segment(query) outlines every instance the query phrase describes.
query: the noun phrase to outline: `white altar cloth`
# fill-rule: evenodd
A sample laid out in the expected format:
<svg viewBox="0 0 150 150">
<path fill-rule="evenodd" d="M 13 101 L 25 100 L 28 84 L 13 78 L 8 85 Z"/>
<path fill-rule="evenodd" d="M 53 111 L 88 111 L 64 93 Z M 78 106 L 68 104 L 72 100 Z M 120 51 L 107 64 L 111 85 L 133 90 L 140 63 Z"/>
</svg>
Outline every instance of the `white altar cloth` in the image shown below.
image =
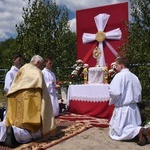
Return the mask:
<svg viewBox="0 0 150 150">
<path fill-rule="evenodd" d="M 69 101 L 71 100 L 84 101 L 96 102 L 109 101 L 110 96 L 109 95 L 109 84 L 83 84 L 79 85 L 70 85 L 68 89 L 67 102 L 68 106 L 69 105 Z"/>
</svg>

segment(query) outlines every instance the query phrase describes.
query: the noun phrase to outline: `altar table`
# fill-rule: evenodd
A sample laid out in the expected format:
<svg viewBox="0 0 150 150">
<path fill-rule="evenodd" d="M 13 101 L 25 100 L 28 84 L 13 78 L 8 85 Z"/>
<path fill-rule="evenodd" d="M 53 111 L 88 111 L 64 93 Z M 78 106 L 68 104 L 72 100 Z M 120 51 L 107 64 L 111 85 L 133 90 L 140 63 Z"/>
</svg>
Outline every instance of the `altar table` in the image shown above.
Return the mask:
<svg viewBox="0 0 150 150">
<path fill-rule="evenodd" d="M 67 103 L 69 110 L 69 112 L 75 113 L 77 114 L 88 115 L 99 118 L 104 118 L 110 120 L 111 117 L 113 112 L 114 107 L 113 105 L 109 105 L 109 89 L 108 91 L 109 84 L 82 84 L 80 85 L 70 85 L 68 89 L 67 99 Z"/>
</svg>

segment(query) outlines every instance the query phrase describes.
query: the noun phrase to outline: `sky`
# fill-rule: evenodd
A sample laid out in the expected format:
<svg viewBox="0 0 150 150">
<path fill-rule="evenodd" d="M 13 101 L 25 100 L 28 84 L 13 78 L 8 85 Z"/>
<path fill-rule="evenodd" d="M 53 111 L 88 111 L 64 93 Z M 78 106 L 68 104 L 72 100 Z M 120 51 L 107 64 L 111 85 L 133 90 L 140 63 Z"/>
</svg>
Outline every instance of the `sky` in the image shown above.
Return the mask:
<svg viewBox="0 0 150 150">
<path fill-rule="evenodd" d="M 19 25 L 23 20 L 22 16 L 23 12 L 22 8 L 25 7 L 27 7 L 28 0 L 0 0 L 0 41 L 5 41 L 5 40 L 10 38 L 11 37 L 15 38 L 17 36 L 16 27 L 15 29 L 16 24 Z M 79 10 L 96 7 L 108 5 L 125 2 L 129 2 L 129 0 L 55 0 L 58 6 L 59 5 L 65 5 L 69 11 L 69 19 L 70 29 L 74 32 L 76 32 L 76 11 Z M 32 1 L 34 0 L 30 0 Z"/>
</svg>

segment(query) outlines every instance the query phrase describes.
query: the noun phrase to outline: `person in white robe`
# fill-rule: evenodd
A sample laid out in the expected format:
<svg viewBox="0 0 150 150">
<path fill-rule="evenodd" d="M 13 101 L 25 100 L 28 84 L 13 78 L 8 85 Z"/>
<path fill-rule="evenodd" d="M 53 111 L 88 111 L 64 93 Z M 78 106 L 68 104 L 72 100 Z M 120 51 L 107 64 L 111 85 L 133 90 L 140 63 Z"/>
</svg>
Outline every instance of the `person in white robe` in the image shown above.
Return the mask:
<svg viewBox="0 0 150 150">
<path fill-rule="evenodd" d="M 53 111 L 52 106 L 48 92 L 43 76 L 42 71 L 43 67 L 43 63 L 44 61 L 42 57 L 38 55 L 34 55 L 31 60 L 30 63 L 26 64 L 22 67 L 19 70 L 7 94 L 8 100 L 8 106 L 6 116 L 2 122 L 0 122 L 0 145 L 1 143 L 9 147 L 13 148 L 16 146 L 17 142 L 22 143 L 26 143 L 38 138 L 44 137 L 46 140 L 50 134 L 54 134 L 57 130 L 55 119 Z"/>
<path fill-rule="evenodd" d="M 44 78 L 46 84 L 48 89 L 49 95 L 50 95 L 52 104 L 55 117 L 57 117 L 59 114 L 59 103 L 56 92 L 57 92 L 57 89 L 61 87 L 57 84 L 56 83 L 56 78 L 55 74 L 51 71 L 53 63 L 53 61 L 51 57 L 49 57 L 45 59 L 45 67 L 42 71 Z"/>
<path fill-rule="evenodd" d="M 21 67 L 23 63 L 23 56 L 19 53 L 17 53 L 13 55 L 13 65 L 10 70 L 6 73 L 5 78 L 4 85 L 4 89 L 5 93 L 7 93 L 16 75 Z M 4 111 L 2 115 L 3 115 L 2 120 L 3 120 L 6 114 L 5 108 Z"/>
<path fill-rule="evenodd" d="M 15 77 L 19 70 L 22 65 L 23 61 L 23 56 L 22 55 L 18 53 L 19 54 L 14 54 L 13 57 L 13 65 L 10 70 L 6 73 L 4 85 L 4 91 L 7 93 Z"/>
<path fill-rule="evenodd" d="M 141 92 L 142 90 L 140 82 L 137 76 L 129 71 L 128 66 L 129 68 L 129 64 L 126 58 L 120 57 L 119 56 L 116 60 L 116 69 L 118 72 L 113 79 L 110 84 L 109 89 L 110 94 L 110 98 L 109 105 L 114 104 L 115 108 L 109 124 L 110 124 L 109 129 L 109 137 L 115 140 L 130 140 L 135 138 L 136 136 L 139 137 L 138 142 L 137 144 L 143 146 L 141 145 L 145 145 L 148 139 L 150 140 L 150 136 L 148 136 L 148 132 L 150 129 L 146 129 L 141 126 L 141 117 L 138 105 L 136 104 L 138 103 L 142 100 L 141 96 Z"/>
</svg>

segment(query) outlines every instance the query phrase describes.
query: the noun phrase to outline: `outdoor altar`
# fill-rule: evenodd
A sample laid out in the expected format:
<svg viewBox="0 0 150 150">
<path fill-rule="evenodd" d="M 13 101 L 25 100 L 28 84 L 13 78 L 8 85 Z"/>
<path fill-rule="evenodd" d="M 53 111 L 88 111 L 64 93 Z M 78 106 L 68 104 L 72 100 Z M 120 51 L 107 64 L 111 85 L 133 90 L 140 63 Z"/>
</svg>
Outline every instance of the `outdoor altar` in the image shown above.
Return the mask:
<svg viewBox="0 0 150 150">
<path fill-rule="evenodd" d="M 93 116 L 99 118 L 105 118 L 109 120 L 111 117 L 114 107 L 109 105 L 109 80 L 108 82 L 109 77 L 109 73 L 113 73 L 114 76 L 114 68 L 110 68 L 111 65 L 119 55 L 119 48 L 122 47 L 126 40 L 127 36 L 126 24 L 124 23 L 128 21 L 128 3 L 120 3 L 118 4 L 110 5 L 101 7 L 79 10 L 76 12 L 77 28 L 77 59 L 82 59 L 83 63 L 88 64 L 89 70 L 93 70 L 90 72 L 86 71 L 91 74 L 90 79 L 92 81 L 87 81 L 87 74 L 84 78 L 82 84 L 73 84 L 69 85 L 67 95 L 67 103 L 69 110 L 69 112 L 74 113 Z M 105 79 L 103 80 L 99 80 L 99 75 Z M 73 72 L 75 73 L 78 72 L 78 69 Z M 111 69 L 111 72 L 108 70 Z"/>
</svg>

